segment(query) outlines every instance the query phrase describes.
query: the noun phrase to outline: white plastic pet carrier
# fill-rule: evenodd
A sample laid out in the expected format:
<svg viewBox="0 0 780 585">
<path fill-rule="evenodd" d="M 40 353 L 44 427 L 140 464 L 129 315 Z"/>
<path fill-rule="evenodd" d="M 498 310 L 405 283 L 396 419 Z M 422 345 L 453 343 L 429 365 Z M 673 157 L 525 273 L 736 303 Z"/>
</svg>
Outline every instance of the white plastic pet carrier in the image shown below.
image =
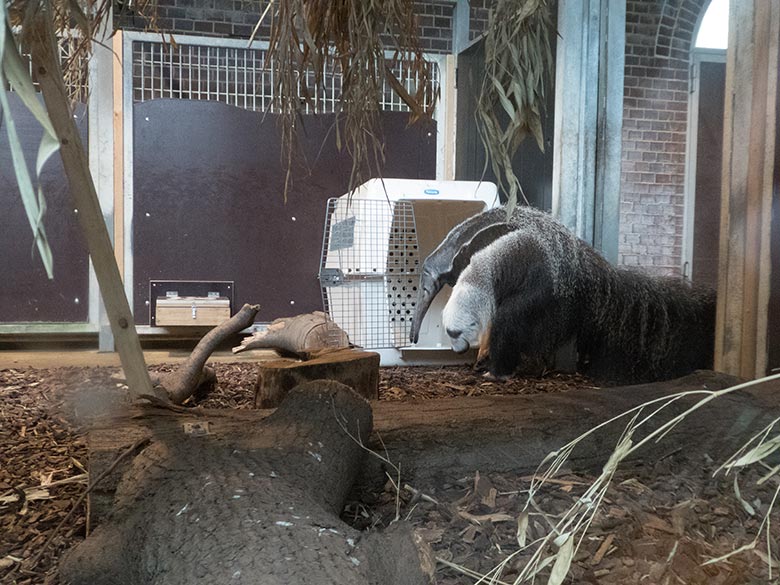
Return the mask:
<svg viewBox="0 0 780 585">
<path fill-rule="evenodd" d="M 384 365 L 460 361 L 450 349 L 448 339 L 441 325 L 441 312 L 451 292 L 446 286 L 431 305 L 422 324 L 418 343 L 410 347 L 409 334 L 418 295 L 418 285 L 423 261 L 446 236 L 453 227 L 468 217 L 499 204 L 495 184 L 484 182 L 408 180 L 404 179 L 373 179 L 360 186 L 354 193 L 329 200 L 324 233 L 320 277 L 324 309 L 337 324 L 347 332 L 353 344 L 379 352 Z"/>
</svg>

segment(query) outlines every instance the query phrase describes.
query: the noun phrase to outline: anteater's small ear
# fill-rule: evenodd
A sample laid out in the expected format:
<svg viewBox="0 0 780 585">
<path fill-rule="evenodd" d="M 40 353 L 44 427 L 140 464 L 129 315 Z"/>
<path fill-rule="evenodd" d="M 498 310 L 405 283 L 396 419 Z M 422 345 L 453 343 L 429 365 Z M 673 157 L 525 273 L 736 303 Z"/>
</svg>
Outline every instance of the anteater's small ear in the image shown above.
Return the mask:
<svg viewBox="0 0 780 585">
<path fill-rule="evenodd" d="M 453 258 L 452 265 L 452 271 L 459 274 L 467 267 L 475 253 L 485 248 L 501 237 L 514 231 L 518 228 L 508 223 L 497 223 L 484 228 L 478 232 L 465 244 L 461 248 Z"/>
</svg>

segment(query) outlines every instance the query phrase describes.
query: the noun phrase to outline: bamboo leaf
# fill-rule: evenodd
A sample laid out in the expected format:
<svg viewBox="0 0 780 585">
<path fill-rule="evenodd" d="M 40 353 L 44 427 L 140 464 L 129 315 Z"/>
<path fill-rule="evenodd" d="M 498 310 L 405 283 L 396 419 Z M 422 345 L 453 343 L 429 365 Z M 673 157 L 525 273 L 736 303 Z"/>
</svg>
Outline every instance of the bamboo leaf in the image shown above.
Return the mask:
<svg viewBox="0 0 780 585">
<path fill-rule="evenodd" d="M 530 572 L 529 577 L 533 579 L 534 577 L 557 559 L 557 555 L 550 555 L 542 558 Z"/>
<path fill-rule="evenodd" d="M 738 482 L 738 475 L 735 474 L 734 479 L 734 488 L 735 496 L 747 513 L 751 516 L 755 516 L 756 512 L 752 505 L 748 502 L 742 497 Z"/>
<path fill-rule="evenodd" d="M 488 30 L 485 40 L 485 71 L 477 108 L 478 129 L 491 167 L 501 189 L 507 197 L 511 208 L 515 205 L 518 193 L 523 194 L 512 165 L 512 160 L 520 144 L 528 133 L 533 135 L 540 149 L 544 152 L 544 140 L 540 112 L 544 109 L 545 89 L 551 76 L 553 64 L 549 38 L 552 30 L 552 23 L 547 0 L 498 0 L 489 14 Z M 499 118 L 498 105 L 506 115 Z"/>
<path fill-rule="evenodd" d="M 518 518 L 518 522 L 516 534 L 518 545 L 521 549 L 525 547 L 527 538 L 527 533 L 529 522 L 530 516 L 528 511 L 523 511 Z"/>
<path fill-rule="evenodd" d="M 743 467 L 755 463 L 764 459 L 779 449 L 780 449 L 780 435 L 777 435 L 767 441 L 761 443 L 744 454 L 732 463 L 731 463 L 729 467 Z"/>
<path fill-rule="evenodd" d="M 747 551 L 755 549 L 758 541 L 754 540 L 749 543 L 742 546 L 735 550 L 723 555 L 719 557 L 710 559 L 701 564 L 703 566 L 713 564 L 724 561 L 735 555 L 740 554 Z"/>
<path fill-rule="evenodd" d="M 92 36 L 92 29 L 89 20 L 79 4 L 79 0 L 68 0 L 71 16 L 74 20 L 80 32 L 89 38 Z"/>
<path fill-rule="evenodd" d="M 574 552 L 574 536 L 570 534 L 563 543 L 555 556 L 555 560 L 548 581 L 548 585 L 561 585 L 568 574 L 571 564 Z"/>
<path fill-rule="evenodd" d="M 2 65 L 0 72 L 0 85 L 4 87 L 7 80 L 20 99 L 42 126 L 44 131 L 38 150 L 35 168 L 39 188 L 35 192 L 13 118 L 10 114 L 9 102 L 5 91 L 0 89 L 0 104 L 6 115 L 6 131 L 8 136 L 14 169 L 22 200 L 29 223 L 34 235 L 34 239 L 48 277 L 53 279 L 53 259 L 51 250 L 42 221 L 46 207 L 44 195 L 40 186 L 40 177 L 42 169 L 47 160 L 59 149 L 59 142 L 44 107 L 36 96 L 32 81 L 15 44 L 9 25 L 6 4 L 2 3 L 0 10 L 3 20 L 0 30 L 0 61 Z"/>
</svg>

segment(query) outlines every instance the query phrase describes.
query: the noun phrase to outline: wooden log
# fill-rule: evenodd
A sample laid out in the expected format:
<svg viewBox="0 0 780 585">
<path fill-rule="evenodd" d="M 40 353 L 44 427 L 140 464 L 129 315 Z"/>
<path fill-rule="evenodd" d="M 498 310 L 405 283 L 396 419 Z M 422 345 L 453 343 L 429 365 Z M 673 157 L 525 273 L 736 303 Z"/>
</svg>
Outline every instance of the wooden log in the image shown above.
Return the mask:
<svg viewBox="0 0 780 585">
<path fill-rule="evenodd" d="M 233 348 L 233 354 L 250 349 L 273 349 L 282 355 L 310 359 L 312 354 L 328 349 L 346 348 L 350 346 L 347 334 L 322 311 L 315 312 L 288 317 L 278 318 L 271 323 L 266 330 L 257 332 L 250 336 L 243 339 L 241 344 Z"/>
<path fill-rule="evenodd" d="M 512 472 L 525 474 L 533 471 L 545 456 L 596 425 L 649 400 L 687 390 L 716 390 L 733 385 L 737 380 L 730 376 L 708 372 L 699 372 L 677 380 L 622 388 L 586 389 L 558 394 L 466 397 L 402 402 L 373 402 L 374 433 L 367 444 L 369 448 L 386 456 L 402 469 L 402 481 L 421 489 L 471 473 Z M 780 413 L 780 382 L 765 383 L 755 391 L 740 391 L 714 401 L 681 424 L 661 442 L 650 444 L 636 456 L 651 460 L 681 449 L 694 460 L 705 453 L 717 461 L 731 454 L 737 446 Z M 186 424 L 208 426 L 208 432 L 218 437 L 238 435 L 273 412 L 269 410 L 226 411 L 222 410 L 199 411 L 184 414 L 147 409 L 140 419 L 115 420 L 89 432 L 90 473 L 96 476 L 109 465 L 117 453 L 143 436 L 183 435 Z M 608 427 L 584 441 L 572 455 L 570 467 L 584 471 L 596 470 L 606 462 L 624 427 L 623 422 Z M 99 521 L 110 507 L 112 493 L 118 479 L 118 472 L 91 494 L 90 513 L 92 522 Z M 379 458 L 367 458 L 360 483 L 375 484 L 387 481 Z M 693 397 L 676 401 L 668 416 L 681 412 L 693 403 Z M 250 449 L 257 437 L 245 435 L 240 443 Z"/>
<path fill-rule="evenodd" d="M 350 387 L 366 399 L 373 400 L 378 398 L 378 388 L 380 356 L 376 353 L 350 349 L 342 349 L 323 353 L 311 360 L 303 361 L 286 358 L 258 364 L 258 377 L 255 388 L 255 408 L 275 408 L 288 392 L 299 384 L 316 379 L 326 379 L 338 381 Z"/>
<path fill-rule="evenodd" d="M 148 584 L 189 585 L 220 583 L 280 585 L 284 584 L 335 583 L 346 585 L 427 585 L 432 579 L 430 551 L 406 524 L 369 539 L 338 518 L 366 453 L 361 443 L 371 430 L 371 409 L 367 402 L 343 384 L 321 380 L 304 385 L 289 394 L 278 410 L 266 418 L 222 437 L 177 433 L 157 434 L 126 470 L 118 486 L 112 516 L 81 543 L 66 553 L 59 566 L 64 581 L 76 585 Z"/>
</svg>

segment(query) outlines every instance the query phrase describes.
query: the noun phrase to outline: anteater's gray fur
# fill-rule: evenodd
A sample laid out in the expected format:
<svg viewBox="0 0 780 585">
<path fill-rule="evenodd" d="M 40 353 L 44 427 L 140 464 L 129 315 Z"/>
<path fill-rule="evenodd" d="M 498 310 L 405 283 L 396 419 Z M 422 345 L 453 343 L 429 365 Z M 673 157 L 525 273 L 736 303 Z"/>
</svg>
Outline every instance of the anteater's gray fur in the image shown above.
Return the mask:
<svg viewBox="0 0 780 585">
<path fill-rule="evenodd" d="M 522 356 L 535 358 L 548 355 L 570 339 L 576 338 L 580 370 L 603 382 L 634 383 L 677 377 L 696 369 L 711 367 L 714 335 L 715 295 L 713 290 L 688 285 L 676 279 L 651 277 L 641 273 L 613 267 L 590 246 L 577 238 L 549 214 L 526 206 L 514 211 L 511 221 L 516 229 L 473 255 L 470 264 L 460 275 L 443 317 L 445 327 L 465 337 L 470 326 L 478 327 L 479 332 L 472 331 L 467 347 L 489 327 L 489 371 L 498 376 L 511 374 L 522 363 Z M 451 336 L 455 349 L 457 344 L 463 342 Z"/>
<path fill-rule="evenodd" d="M 432 302 L 440 290 L 446 285 L 454 286 L 460 274 L 470 260 L 467 253 L 463 254 L 464 249 L 472 247 L 472 242 L 480 231 L 503 222 L 507 222 L 506 210 L 500 207 L 496 207 L 482 213 L 470 217 L 451 229 L 445 238 L 426 258 L 422 267 L 417 301 L 415 307 L 410 334 L 411 343 L 417 343 L 422 322 Z M 459 263 L 455 258 L 462 255 Z"/>
</svg>

